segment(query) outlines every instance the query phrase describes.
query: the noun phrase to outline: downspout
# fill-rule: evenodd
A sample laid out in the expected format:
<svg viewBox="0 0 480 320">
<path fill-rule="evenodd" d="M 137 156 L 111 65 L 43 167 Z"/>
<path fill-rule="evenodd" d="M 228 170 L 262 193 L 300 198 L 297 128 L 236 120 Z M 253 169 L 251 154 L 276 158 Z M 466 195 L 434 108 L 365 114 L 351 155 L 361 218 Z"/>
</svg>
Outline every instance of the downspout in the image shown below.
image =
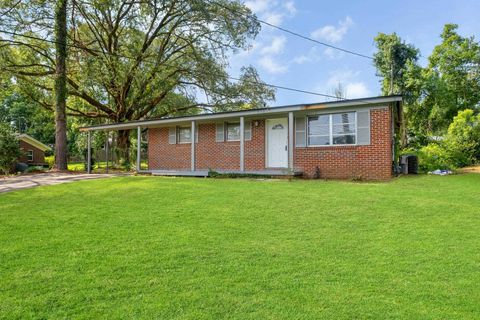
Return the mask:
<svg viewBox="0 0 480 320">
<path fill-rule="evenodd" d="M 391 140 L 392 146 L 391 145 L 392 151 L 392 166 L 393 172 L 395 175 L 397 171 L 396 158 L 395 149 L 396 149 L 395 128 L 395 115 L 398 113 L 396 112 L 400 107 L 400 102 L 396 102 L 390 109 L 391 109 L 391 132 L 392 136 Z"/>
</svg>

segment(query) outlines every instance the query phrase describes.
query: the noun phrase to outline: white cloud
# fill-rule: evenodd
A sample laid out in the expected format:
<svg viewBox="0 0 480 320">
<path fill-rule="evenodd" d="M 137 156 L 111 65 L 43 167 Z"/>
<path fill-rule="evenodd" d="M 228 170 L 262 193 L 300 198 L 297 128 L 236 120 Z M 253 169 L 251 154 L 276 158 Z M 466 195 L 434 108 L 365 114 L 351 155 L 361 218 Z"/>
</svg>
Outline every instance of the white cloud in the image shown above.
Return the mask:
<svg viewBox="0 0 480 320">
<path fill-rule="evenodd" d="M 339 59 L 343 57 L 344 57 L 344 52 L 337 50 L 336 50 L 332 48 L 326 48 L 323 52 L 327 58 L 328 57 L 330 59 Z"/>
<path fill-rule="evenodd" d="M 370 96 L 371 92 L 367 85 L 362 81 L 358 79 L 361 73 L 359 71 L 348 70 L 338 70 L 331 72 L 329 77 L 325 83 L 321 83 L 313 89 L 319 92 L 324 92 L 330 94 L 334 94 L 335 89 L 342 85 L 347 99 L 361 98 Z"/>
<path fill-rule="evenodd" d="M 281 25 L 286 17 L 292 17 L 296 14 L 297 10 L 295 6 L 295 2 L 292 0 L 283 1 L 273 0 L 249 0 L 244 3 L 249 9 L 263 20 L 271 24 L 276 25 Z"/>
<path fill-rule="evenodd" d="M 370 96 L 371 94 L 370 90 L 367 87 L 364 82 L 354 82 L 352 83 L 348 83 L 345 87 L 346 97 L 349 99 L 362 98 Z"/>
<path fill-rule="evenodd" d="M 341 41 L 349 29 L 353 25 L 353 21 L 348 15 L 343 21 L 339 21 L 338 26 L 328 25 L 315 30 L 311 34 L 312 38 L 319 40 L 324 40 L 333 43 L 337 43 Z"/>
<path fill-rule="evenodd" d="M 293 62 L 299 64 L 312 63 L 319 62 L 321 59 L 321 55 L 319 52 L 317 47 L 312 47 L 306 54 L 302 54 L 298 56 L 296 56 L 293 60 Z"/>
<path fill-rule="evenodd" d="M 263 15 L 262 18 L 265 21 L 270 24 L 278 26 L 282 24 L 284 18 L 284 14 L 272 11 L 273 12 L 268 12 Z"/>
<path fill-rule="evenodd" d="M 354 71 L 346 69 L 347 70 L 336 70 L 330 73 L 330 75 L 327 81 L 327 85 L 331 87 L 335 87 L 339 84 L 337 83 L 342 83 L 344 86 L 347 83 L 354 81 L 360 75 L 360 71 Z"/>
<path fill-rule="evenodd" d="M 271 1 L 269 0 L 251 0 L 245 2 L 245 5 L 256 14 L 264 11 L 268 8 L 269 8 Z"/>
<path fill-rule="evenodd" d="M 294 16 L 297 12 L 297 10 L 293 1 L 287 1 L 287 2 L 283 4 L 283 6 L 287 11 L 290 15 L 290 16 Z"/>
<path fill-rule="evenodd" d="M 288 70 L 288 66 L 277 63 L 273 58 L 269 56 L 264 56 L 266 57 L 263 57 L 258 61 L 261 67 L 265 69 L 268 72 L 273 74 L 277 74 L 284 73 Z"/>
<path fill-rule="evenodd" d="M 287 40 L 286 37 L 282 36 L 277 36 L 272 39 L 272 40 L 271 44 L 262 48 L 260 52 L 264 55 L 273 54 L 278 54 L 282 53 L 285 46 Z"/>
</svg>

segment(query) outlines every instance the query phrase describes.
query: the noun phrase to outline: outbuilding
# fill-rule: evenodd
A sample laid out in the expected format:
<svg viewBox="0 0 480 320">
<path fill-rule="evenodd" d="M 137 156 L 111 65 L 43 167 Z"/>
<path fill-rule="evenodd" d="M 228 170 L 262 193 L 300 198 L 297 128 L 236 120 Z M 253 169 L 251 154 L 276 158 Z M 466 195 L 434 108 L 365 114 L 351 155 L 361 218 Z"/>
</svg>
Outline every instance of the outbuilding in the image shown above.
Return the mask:
<svg viewBox="0 0 480 320">
<path fill-rule="evenodd" d="M 20 163 L 24 163 L 30 166 L 45 166 L 45 152 L 51 150 L 51 148 L 34 138 L 26 134 L 18 134 L 17 138 L 19 142 L 21 154 L 17 160 Z"/>
</svg>

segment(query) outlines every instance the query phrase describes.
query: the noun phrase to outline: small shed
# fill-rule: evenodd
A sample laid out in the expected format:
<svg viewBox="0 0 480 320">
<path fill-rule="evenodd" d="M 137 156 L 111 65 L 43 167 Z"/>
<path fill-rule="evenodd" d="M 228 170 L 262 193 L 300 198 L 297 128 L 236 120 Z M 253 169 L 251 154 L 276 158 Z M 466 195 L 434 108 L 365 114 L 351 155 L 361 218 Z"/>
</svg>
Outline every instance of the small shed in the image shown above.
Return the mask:
<svg viewBox="0 0 480 320">
<path fill-rule="evenodd" d="M 51 148 L 41 142 L 30 136 L 26 134 L 20 134 L 16 137 L 18 138 L 21 152 L 21 154 L 18 159 L 18 163 L 25 163 L 29 165 L 36 166 L 42 166 L 46 164 L 45 159 L 45 152 L 51 150 Z"/>
</svg>

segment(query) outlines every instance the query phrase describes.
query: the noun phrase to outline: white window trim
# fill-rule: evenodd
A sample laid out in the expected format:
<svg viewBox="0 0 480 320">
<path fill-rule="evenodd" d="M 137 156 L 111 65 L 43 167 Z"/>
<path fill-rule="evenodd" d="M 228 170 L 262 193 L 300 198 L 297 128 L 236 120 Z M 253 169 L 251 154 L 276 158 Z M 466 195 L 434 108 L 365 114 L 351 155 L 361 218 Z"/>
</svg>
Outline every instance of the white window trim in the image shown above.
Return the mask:
<svg viewBox="0 0 480 320">
<path fill-rule="evenodd" d="M 187 126 L 181 127 L 182 126 L 177 126 L 176 129 L 177 144 L 191 144 L 192 140 L 191 127 L 185 127 Z M 190 132 L 190 141 L 185 142 L 181 142 L 180 139 L 180 129 L 188 129 Z"/>
<path fill-rule="evenodd" d="M 327 114 L 307 115 L 306 124 L 306 146 L 313 148 L 322 148 L 352 146 L 358 146 L 358 138 L 357 111 L 345 111 L 343 112 L 331 113 Z M 352 113 L 353 112 L 355 116 L 355 144 L 333 144 L 333 123 L 332 118 L 334 114 Z M 324 116 L 329 115 L 329 145 L 313 145 L 309 143 L 310 131 L 309 118 L 313 117 Z M 316 136 L 322 136 L 321 134 Z"/>
<path fill-rule="evenodd" d="M 34 160 L 34 151 L 32 150 L 27 150 L 27 162 L 33 162 Z M 31 160 L 30 157 L 30 152 L 31 154 Z"/>
<path fill-rule="evenodd" d="M 227 142 L 236 142 L 240 141 L 240 137 L 239 139 L 228 139 L 228 125 L 238 124 L 239 130 L 240 132 L 240 123 L 234 122 L 225 122 L 224 125 L 224 141 Z M 240 134 L 241 136 L 241 131 Z"/>
</svg>

